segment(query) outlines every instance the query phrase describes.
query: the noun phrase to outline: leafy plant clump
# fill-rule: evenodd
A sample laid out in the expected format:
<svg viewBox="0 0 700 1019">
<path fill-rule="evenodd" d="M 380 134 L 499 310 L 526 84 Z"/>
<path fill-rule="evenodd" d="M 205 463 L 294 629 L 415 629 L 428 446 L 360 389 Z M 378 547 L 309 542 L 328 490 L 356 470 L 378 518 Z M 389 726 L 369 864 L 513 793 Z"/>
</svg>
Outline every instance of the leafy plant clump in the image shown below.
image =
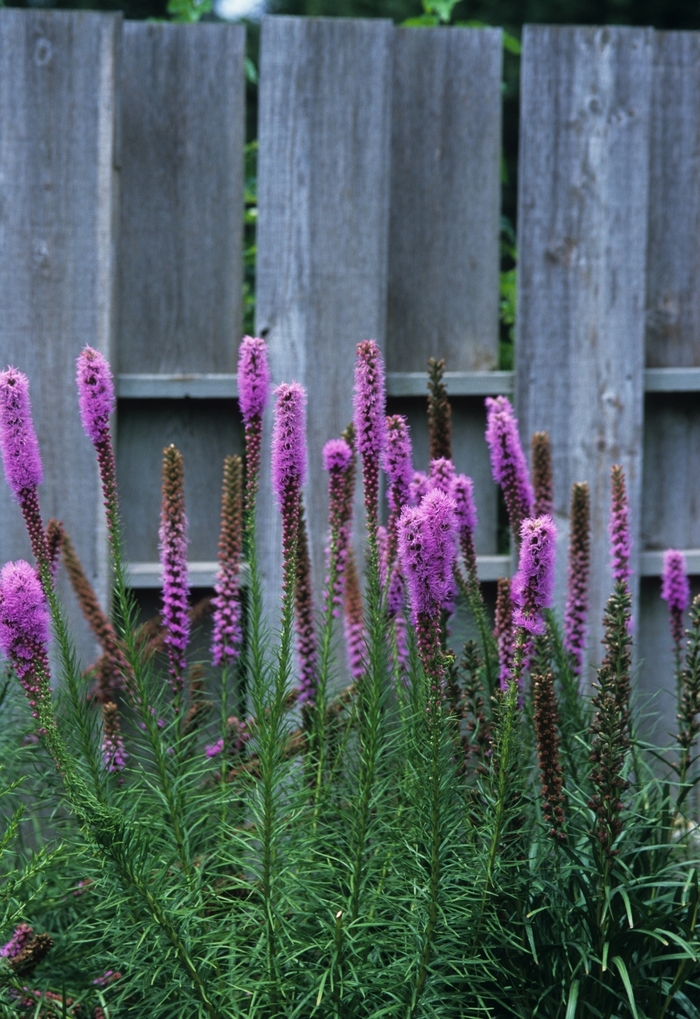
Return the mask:
<svg viewBox="0 0 700 1019">
<path fill-rule="evenodd" d="M 508 399 L 488 399 L 486 436 L 495 479 L 502 489 L 518 559 L 517 575 L 500 580 L 494 621 L 479 582 L 474 540 L 477 522 L 472 481 L 455 470 L 443 361 L 429 367 L 430 464 L 427 472 L 414 471 L 408 425 L 400 415 L 386 416 L 383 361 L 374 341 L 358 344 L 353 422 L 323 448 L 329 511 L 326 578 L 319 600 L 314 600 L 303 498 L 307 466 L 304 389 L 294 382 L 275 389 L 271 485 L 282 519 L 283 580 L 279 620 L 264 619 L 256 524 L 263 419 L 271 390 L 265 343 L 246 336 L 239 352 L 239 402 L 245 430 L 245 458 L 227 457 L 224 468 L 218 578 L 213 599 L 189 604 L 183 456 L 172 445 L 164 451 L 160 538 L 164 601 L 160 618 L 142 624 L 125 578 L 116 473 L 109 424 L 115 402 L 110 366 L 89 347 L 78 358 L 78 393 L 83 426 L 94 447 L 103 487 L 113 579 L 111 614 L 100 605 L 64 525 L 42 520 L 37 492 L 43 474 L 24 375 L 12 367 L 0 375 L 0 442 L 7 479 L 27 523 L 35 563 L 10 562 L 0 572 L 0 646 L 10 665 L 2 689 L 2 777 L 0 1015 L 105 1019 L 146 1014 L 154 1019 L 316 1017 L 623 1019 L 696 1019 L 700 1012 L 698 844 L 694 791 L 700 697 L 700 599 L 691 606 L 683 556 L 667 553 L 662 594 L 669 604 L 679 704 L 677 754 L 669 765 L 637 736 L 633 704 L 628 511 L 623 470 L 612 469 L 611 592 L 604 618 L 604 653 L 591 699 L 585 694 L 590 556 L 589 488 L 578 483 L 572 493 L 568 596 L 563 628 L 552 612 L 555 545 L 549 438 L 537 433 L 529 470 Z M 102 652 L 86 672 L 77 660 L 55 589 L 57 570 L 65 570 Z M 194 661 L 190 636 L 209 613 L 212 617 L 209 661 Z M 366 546 L 353 547 L 354 491 L 361 476 Z M 451 633 L 466 612 L 475 637 L 456 648 Z M 380 504 L 382 472 L 388 499 L 386 516 Z"/>
</svg>

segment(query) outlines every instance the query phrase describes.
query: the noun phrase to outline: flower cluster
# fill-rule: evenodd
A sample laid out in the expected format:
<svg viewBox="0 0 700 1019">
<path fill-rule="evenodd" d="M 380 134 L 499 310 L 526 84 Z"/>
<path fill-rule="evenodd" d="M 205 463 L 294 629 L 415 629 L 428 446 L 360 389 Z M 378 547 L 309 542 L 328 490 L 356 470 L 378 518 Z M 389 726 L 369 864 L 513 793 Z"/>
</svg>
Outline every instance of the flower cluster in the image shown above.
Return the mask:
<svg viewBox="0 0 700 1019">
<path fill-rule="evenodd" d="M 519 538 L 521 525 L 524 520 L 533 516 L 534 508 L 534 495 L 528 474 L 527 467 L 518 432 L 518 423 L 509 400 L 504 396 L 486 399 L 487 415 L 486 441 L 489 447 L 493 478 L 502 488 L 514 537 L 517 543 Z"/>
<path fill-rule="evenodd" d="M 164 641 L 168 651 L 171 685 L 178 696 L 184 688 L 184 677 L 187 664 L 185 653 L 189 642 L 190 628 L 187 568 L 187 525 L 184 500 L 184 465 L 182 455 L 173 444 L 164 450 L 163 457 L 162 506 L 159 534 L 160 555 L 163 574 L 162 579 L 163 622 L 165 629 Z"/>
</svg>

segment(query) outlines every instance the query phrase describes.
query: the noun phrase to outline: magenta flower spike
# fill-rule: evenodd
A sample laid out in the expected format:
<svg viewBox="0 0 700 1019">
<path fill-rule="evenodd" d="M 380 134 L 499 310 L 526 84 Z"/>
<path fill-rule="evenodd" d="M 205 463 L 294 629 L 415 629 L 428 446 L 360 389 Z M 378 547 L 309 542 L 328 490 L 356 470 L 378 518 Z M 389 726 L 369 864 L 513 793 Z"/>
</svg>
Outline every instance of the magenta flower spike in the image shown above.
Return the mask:
<svg viewBox="0 0 700 1019">
<path fill-rule="evenodd" d="M 0 442 L 6 479 L 23 513 L 33 553 L 38 563 L 50 564 L 50 557 L 39 506 L 37 488 L 43 479 L 43 470 L 38 441 L 33 423 L 29 395 L 29 383 L 25 374 L 10 366 L 6 371 L 0 373 Z"/>
<path fill-rule="evenodd" d="M 22 923 L 17 926 L 10 940 L 0 948 L 0 956 L 11 960 L 17 957 L 28 942 L 32 940 L 34 936 L 34 929 L 28 924 Z"/>
<path fill-rule="evenodd" d="M 343 473 L 350 465 L 352 458 L 352 451 L 346 440 L 342 438 L 328 440 L 324 445 L 322 453 L 324 470 L 330 473 L 335 472 Z"/>
<path fill-rule="evenodd" d="M 262 430 L 262 418 L 269 398 L 270 386 L 270 373 L 268 361 L 267 347 L 263 339 L 247 336 L 242 339 L 239 349 L 237 383 L 238 383 L 239 405 L 245 428 L 246 481 L 245 506 L 248 516 L 253 515 L 259 480 Z"/>
<path fill-rule="evenodd" d="M 409 506 L 419 506 L 430 489 L 430 483 L 427 473 L 420 471 L 415 471 L 409 486 Z"/>
<path fill-rule="evenodd" d="M 533 635 L 542 635 L 545 631 L 541 610 L 552 606 L 554 587 L 554 570 L 556 547 L 556 528 L 551 516 L 545 515 L 537 518 L 524 520 L 521 526 L 521 540 L 518 572 L 512 581 L 512 595 L 515 608 L 514 615 L 514 624 Z"/>
<path fill-rule="evenodd" d="M 284 573 L 284 597 L 293 597 L 296 563 L 295 550 L 298 536 L 301 488 L 306 476 L 306 392 L 300 384 L 293 382 L 289 384 L 282 384 L 275 389 L 275 412 L 272 437 L 272 485 L 282 517 L 282 533 Z"/>
<path fill-rule="evenodd" d="M 470 583 L 478 584 L 477 567 L 474 536 L 478 521 L 476 506 L 474 496 L 472 479 L 462 473 L 453 477 L 450 488 L 449 493 L 455 504 L 455 512 L 458 528 L 460 546 L 467 571 Z"/>
<path fill-rule="evenodd" d="M 679 654 L 684 634 L 683 616 L 690 603 L 690 586 L 687 574 L 685 558 L 681 551 L 670 549 L 664 553 L 661 598 L 667 602 L 670 618 L 672 637 Z"/>
<path fill-rule="evenodd" d="M 387 495 L 391 515 L 398 516 L 403 506 L 408 503 L 410 495 L 410 485 L 413 478 L 412 449 L 409 426 L 405 417 L 401 415 L 393 415 L 386 418 L 386 444 L 384 449 L 382 466 L 389 480 Z"/>
<path fill-rule="evenodd" d="M 452 592 L 453 569 L 456 553 L 456 540 L 457 524 L 453 500 L 438 490 L 432 490 L 424 499 L 420 507 L 404 507 L 399 522 L 399 559 L 406 582 L 414 620 L 423 615 L 433 619 L 438 615 L 444 602 Z"/>
<path fill-rule="evenodd" d="M 176 696 L 182 693 L 187 665 L 186 654 L 190 634 L 189 595 L 187 572 L 187 524 L 184 499 L 184 468 L 182 454 L 172 444 L 163 451 L 163 484 L 161 518 L 159 532 L 160 559 L 162 570 L 162 618 L 165 630 L 164 640 L 168 653 L 171 685 Z"/>
<path fill-rule="evenodd" d="M 45 593 L 35 571 L 26 561 L 8 562 L 0 573 L 0 647 L 13 666 L 29 700 L 33 716 L 39 718 L 39 701 L 48 696 L 50 679 L 48 651 L 50 615 Z"/>
<path fill-rule="evenodd" d="M 376 540 L 376 531 L 378 524 L 378 489 L 380 460 L 386 440 L 386 425 L 385 416 L 386 396 L 383 358 L 375 340 L 365 340 L 358 343 L 354 381 L 354 421 L 357 447 L 362 461 L 365 505 L 371 541 Z"/>
<path fill-rule="evenodd" d="M 86 345 L 77 360 L 77 384 L 81 419 L 85 433 L 92 443 L 96 451 L 101 480 L 109 534 L 114 541 L 118 534 L 118 507 L 115 460 L 109 425 L 109 418 L 116 405 L 113 377 L 108 362 L 100 352 Z"/>
<path fill-rule="evenodd" d="M 213 666 L 219 666 L 232 662 L 238 657 L 242 638 L 240 586 L 239 579 L 241 552 L 242 522 L 242 464 L 240 456 L 225 457 L 222 491 L 221 522 L 218 555 L 218 568 L 215 589 L 211 649 Z"/>
<path fill-rule="evenodd" d="M 590 549 L 590 496 L 588 483 L 576 483 L 572 486 L 570 520 L 570 534 L 568 555 L 567 594 L 565 617 L 564 646 L 571 656 L 574 675 L 581 676 L 583 670 L 587 631 L 587 624 L 589 605 Z"/>
<path fill-rule="evenodd" d="M 328 570 L 326 600 L 331 596 L 333 604 L 333 615 L 338 618 L 342 606 L 345 586 L 345 575 L 350 535 L 349 523 L 351 515 L 347 478 L 348 471 L 352 469 L 353 453 L 349 444 L 344 438 L 328 440 L 323 449 L 323 466 L 329 475 L 329 511 L 330 545 L 325 552 Z M 331 556 L 333 556 L 334 579 L 333 590 L 329 590 L 331 566 Z"/>
<path fill-rule="evenodd" d="M 453 464 L 451 460 L 441 457 L 430 461 L 429 489 L 437 489 L 450 496 L 456 471 Z"/>
<path fill-rule="evenodd" d="M 486 441 L 489 447 L 493 478 L 502 488 L 509 516 L 511 527 L 516 543 L 519 539 L 521 525 L 524 519 L 532 517 L 534 510 L 534 495 L 518 431 L 518 424 L 509 400 L 503 396 L 486 399 L 487 415 Z"/>
<path fill-rule="evenodd" d="M 609 526 L 609 533 L 611 545 L 612 569 L 614 582 L 628 585 L 631 574 L 630 562 L 631 544 L 629 522 L 629 509 L 627 497 L 624 471 L 620 465 L 614 465 L 611 470 L 611 485 L 612 489 L 611 512 Z"/>
</svg>

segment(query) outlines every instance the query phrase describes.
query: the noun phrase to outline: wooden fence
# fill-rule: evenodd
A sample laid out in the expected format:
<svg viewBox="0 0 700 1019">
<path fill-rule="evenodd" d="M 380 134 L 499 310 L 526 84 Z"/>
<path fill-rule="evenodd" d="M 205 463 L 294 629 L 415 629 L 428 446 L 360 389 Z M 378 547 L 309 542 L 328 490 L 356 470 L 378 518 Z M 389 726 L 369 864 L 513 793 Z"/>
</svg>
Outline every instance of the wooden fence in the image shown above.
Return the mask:
<svg viewBox="0 0 700 1019">
<path fill-rule="evenodd" d="M 485 395 L 514 392 L 524 441 L 534 429 L 548 428 L 554 444 L 556 512 L 564 558 L 568 493 L 573 480 L 590 480 L 594 506 L 593 619 L 599 619 L 610 585 L 606 534 L 609 466 L 622 461 L 628 473 L 634 530 L 635 614 L 640 635 L 640 688 L 670 687 L 670 648 L 658 579 L 664 546 L 687 548 L 691 572 L 700 575 L 700 429 L 700 291 L 695 286 L 700 258 L 700 34 L 621 28 L 526 27 L 522 54 L 517 361 L 516 373 L 498 372 L 499 182 L 502 54 L 499 30 L 396 28 L 386 21 L 266 18 L 261 31 L 256 330 L 269 341 L 274 381 L 296 378 L 309 388 L 310 515 L 316 584 L 321 579 L 326 510 L 319 450 L 351 417 L 351 375 L 356 340 L 373 335 L 385 348 L 391 406 L 411 420 L 417 466 L 427 466 L 424 365 L 430 355 L 447 357 L 454 412 L 456 466 L 474 476 L 480 519 L 477 547 L 482 579 L 488 583 L 511 568 L 497 553 L 497 502 L 483 439 Z M 0 9 L 0 359 L 28 371 L 45 462 L 44 513 L 63 518 L 102 597 L 108 589 L 99 493 L 92 451 L 81 433 L 73 383 L 75 356 L 88 341 L 108 354 L 118 370 L 118 463 L 132 583 L 144 589 L 156 587 L 160 452 L 172 440 L 185 452 L 193 586 L 209 587 L 215 567 L 221 459 L 241 446 L 234 371 L 241 320 L 245 30 L 239 26 L 124 23 L 117 14 Z M 261 493 L 262 560 L 272 607 L 277 592 L 279 525 L 266 482 Z M 3 486 L 0 490 L 0 558 L 28 554 L 19 512 Z M 662 730 L 672 728 L 672 696 L 666 689 Z M 93 650 L 74 613 L 85 656 Z M 591 637 L 591 659 L 597 657 L 598 626 Z"/>
</svg>

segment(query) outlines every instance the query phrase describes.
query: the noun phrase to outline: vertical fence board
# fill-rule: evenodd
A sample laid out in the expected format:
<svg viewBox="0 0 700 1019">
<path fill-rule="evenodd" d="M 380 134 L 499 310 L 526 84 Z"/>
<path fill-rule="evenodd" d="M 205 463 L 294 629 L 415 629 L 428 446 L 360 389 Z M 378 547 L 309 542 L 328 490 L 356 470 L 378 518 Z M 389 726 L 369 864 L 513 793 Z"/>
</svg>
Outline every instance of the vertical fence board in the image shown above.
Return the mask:
<svg viewBox="0 0 700 1019">
<path fill-rule="evenodd" d="M 523 46 L 519 191 L 519 300 L 517 334 L 516 398 L 523 438 L 542 428 L 551 434 L 554 458 L 555 507 L 560 525 L 565 525 L 571 483 L 587 479 L 591 487 L 592 521 L 591 635 L 588 658 L 599 660 L 600 619 L 611 587 L 607 534 L 610 466 L 617 461 L 625 466 L 630 496 L 634 556 L 639 551 L 643 398 L 644 326 L 652 44 L 652 30 L 526 27 Z"/>
<path fill-rule="evenodd" d="M 387 335 L 387 360 L 391 371 L 424 371 L 429 356 L 446 357 L 449 370 L 462 371 L 496 368 L 498 355 L 499 243 L 502 46 L 500 29 L 396 29 L 394 53 Z"/>
<path fill-rule="evenodd" d="M 327 438 L 338 435 L 351 418 L 353 366 L 357 341 L 370 336 L 383 343 L 385 331 L 389 184 L 392 29 L 390 22 L 273 17 L 263 20 L 261 46 L 258 192 L 257 331 L 268 341 L 274 382 L 297 380 L 308 388 L 309 482 L 306 495 L 316 587 L 322 582 L 327 518 L 326 480 L 321 467 L 321 449 Z M 265 439 L 259 525 L 262 565 L 271 607 L 279 602 L 280 526 L 269 485 L 269 454 Z"/>
<path fill-rule="evenodd" d="M 3 298 L 0 319 L 0 362 L 13 364 L 29 375 L 34 413 L 43 456 L 45 480 L 39 494 L 44 518 L 60 517 L 72 535 L 89 576 L 104 598 L 106 591 L 105 532 L 102 518 L 97 469 L 92 448 L 81 429 L 75 387 L 75 358 L 87 342 L 109 356 L 112 324 L 114 165 L 114 95 L 121 17 L 83 12 L 31 11 L 0 9 L 0 292 Z M 30 555 L 21 515 L 4 482 L 0 486 L 0 560 Z M 84 656 L 91 656 L 95 648 L 69 595 L 69 616 Z"/>
<path fill-rule="evenodd" d="M 121 101 L 121 138 L 119 285 L 119 367 L 122 372 L 232 372 L 241 325 L 242 275 L 243 159 L 245 115 L 244 77 L 245 33 L 243 26 L 203 24 L 195 26 L 129 22 L 125 23 Z"/>
</svg>

